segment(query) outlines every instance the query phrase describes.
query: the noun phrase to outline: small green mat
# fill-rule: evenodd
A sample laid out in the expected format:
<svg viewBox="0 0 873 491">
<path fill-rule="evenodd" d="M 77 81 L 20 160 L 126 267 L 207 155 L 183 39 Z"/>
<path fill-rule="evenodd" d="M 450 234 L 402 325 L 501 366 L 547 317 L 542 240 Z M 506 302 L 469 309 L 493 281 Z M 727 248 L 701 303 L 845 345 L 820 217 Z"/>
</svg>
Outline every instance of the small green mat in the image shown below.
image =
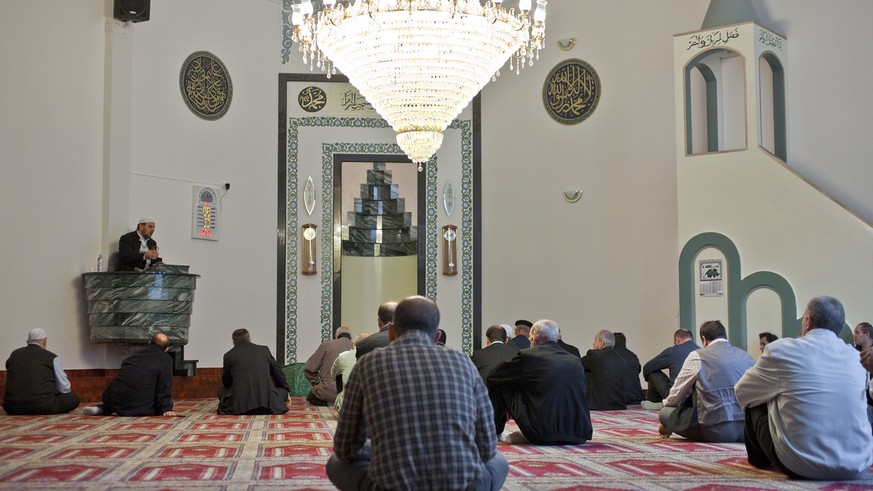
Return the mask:
<svg viewBox="0 0 873 491">
<path fill-rule="evenodd" d="M 311 386 L 304 374 L 304 363 L 293 363 L 282 368 L 289 385 L 291 396 L 304 396 L 308 395 Z"/>
</svg>

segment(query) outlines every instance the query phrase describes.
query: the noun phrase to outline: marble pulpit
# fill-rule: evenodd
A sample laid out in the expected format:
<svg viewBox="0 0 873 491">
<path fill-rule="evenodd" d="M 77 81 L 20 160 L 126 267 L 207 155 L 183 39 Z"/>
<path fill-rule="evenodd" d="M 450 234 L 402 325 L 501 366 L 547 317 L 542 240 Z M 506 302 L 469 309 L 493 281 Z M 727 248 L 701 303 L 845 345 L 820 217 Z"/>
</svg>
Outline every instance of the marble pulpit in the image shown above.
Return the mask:
<svg viewBox="0 0 873 491">
<path fill-rule="evenodd" d="M 174 345 L 183 345 L 188 343 L 191 316 L 197 279 L 199 275 L 188 273 L 188 266 L 165 265 L 145 272 L 96 272 L 83 274 L 85 294 L 91 342 L 99 343 L 146 344 L 156 330 L 166 333 Z"/>
</svg>

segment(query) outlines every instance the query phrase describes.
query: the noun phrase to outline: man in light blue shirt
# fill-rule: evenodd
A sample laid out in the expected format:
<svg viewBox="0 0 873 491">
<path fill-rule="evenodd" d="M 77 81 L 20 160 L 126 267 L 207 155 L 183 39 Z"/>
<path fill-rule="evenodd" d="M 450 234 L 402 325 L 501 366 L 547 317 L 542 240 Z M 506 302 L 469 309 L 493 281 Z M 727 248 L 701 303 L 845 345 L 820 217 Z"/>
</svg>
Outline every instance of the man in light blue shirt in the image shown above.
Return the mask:
<svg viewBox="0 0 873 491">
<path fill-rule="evenodd" d="M 78 406 L 80 398 L 71 392 L 71 385 L 57 356 L 46 349 L 47 343 L 47 332 L 39 327 L 28 332 L 27 346 L 13 351 L 6 362 L 7 380 L 3 405 L 7 413 L 13 415 L 57 414 L 69 412 Z"/>
<path fill-rule="evenodd" d="M 746 412 L 745 425 L 748 462 L 759 469 L 774 465 L 790 477 L 823 480 L 857 479 L 863 476 L 873 463 L 873 440 L 866 414 L 865 371 L 859 362 L 858 352 L 837 337 L 845 322 L 844 306 L 834 297 L 820 296 L 809 301 L 803 316 L 801 337 L 796 339 L 784 338 L 767 345 L 759 360 L 735 385 L 735 395 Z"/>
</svg>

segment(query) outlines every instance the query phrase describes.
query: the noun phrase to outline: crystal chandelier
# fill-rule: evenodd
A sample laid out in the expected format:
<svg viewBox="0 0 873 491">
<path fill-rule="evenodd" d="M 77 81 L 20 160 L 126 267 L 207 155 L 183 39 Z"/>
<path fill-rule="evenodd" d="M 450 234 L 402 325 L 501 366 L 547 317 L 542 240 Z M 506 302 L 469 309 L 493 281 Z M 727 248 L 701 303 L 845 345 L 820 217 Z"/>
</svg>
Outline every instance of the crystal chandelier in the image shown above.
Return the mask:
<svg viewBox="0 0 873 491">
<path fill-rule="evenodd" d="M 494 80 L 507 60 L 516 73 L 526 64 L 532 65 L 543 45 L 547 0 L 537 0 L 537 8 L 530 19 L 531 0 L 519 0 L 519 12 L 502 7 L 503 0 L 490 0 L 483 5 L 477 0 L 351 0 L 347 5 L 331 0 L 323 0 L 323 8 L 315 13 L 311 0 L 303 0 L 292 6 L 293 41 L 297 43 L 305 63 L 327 72 L 329 78 L 338 68 L 396 132 L 398 145 L 414 163 L 422 164 L 430 159 L 442 144 L 444 130 L 490 79 Z"/>
</svg>

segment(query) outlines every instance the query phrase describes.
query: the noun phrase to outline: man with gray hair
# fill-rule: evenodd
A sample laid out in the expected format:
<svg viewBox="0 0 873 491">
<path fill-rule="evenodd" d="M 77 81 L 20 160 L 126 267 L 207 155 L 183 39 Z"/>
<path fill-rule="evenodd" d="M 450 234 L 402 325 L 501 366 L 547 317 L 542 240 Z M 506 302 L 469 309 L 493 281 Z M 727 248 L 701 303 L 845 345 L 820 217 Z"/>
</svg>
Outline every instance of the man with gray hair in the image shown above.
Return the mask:
<svg viewBox="0 0 873 491">
<path fill-rule="evenodd" d="M 578 358 L 561 348 L 557 343 L 560 334 L 557 323 L 551 320 L 538 320 L 529 331 L 531 348 L 522 350 L 511 360 L 498 365 L 488 377 L 487 384 L 494 409 L 494 417 L 497 434 L 502 434 L 508 419 L 513 418 L 521 431 L 512 433 L 505 438 L 507 443 L 529 443 L 545 445 L 580 444 L 592 438 L 592 428 L 590 414 L 585 393 L 585 372 Z"/>
<path fill-rule="evenodd" d="M 846 322 L 842 304 L 834 297 L 820 296 L 809 301 L 803 314 L 801 338 L 783 338 L 767 345 L 755 364 L 735 385 L 736 397 L 745 412 L 745 444 L 750 464 L 761 469 L 775 466 L 790 477 L 818 480 L 841 480 L 856 479 L 865 475 L 873 462 L 873 439 L 867 418 L 864 392 L 866 375 L 857 351 L 837 337 Z"/>
<path fill-rule="evenodd" d="M 627 409 L 625 402 L 626 381 L 625 368 L 625 362 L 619 353 L 614 350 L 615 340 L 614 334 L 607 330 L 601 330 L 594 335 L 593 350 L 588 350 L 587 354 L 580 359 L 585 370 L 588 406 L 592 410 L 623 410 Z"/>
<path fill-rule="evenodd" d="M 30 415 L 67 413 L 79 406 L 79 397 L 71 392 L 71 385 L 57 356 L 47 349 L 47 332 L 39 327 L 29 331 L 26 346 L 13 351 L 6 362 L 6 384 L 3 405 L 6 412 L 11 415 Z"/>
</svg>

